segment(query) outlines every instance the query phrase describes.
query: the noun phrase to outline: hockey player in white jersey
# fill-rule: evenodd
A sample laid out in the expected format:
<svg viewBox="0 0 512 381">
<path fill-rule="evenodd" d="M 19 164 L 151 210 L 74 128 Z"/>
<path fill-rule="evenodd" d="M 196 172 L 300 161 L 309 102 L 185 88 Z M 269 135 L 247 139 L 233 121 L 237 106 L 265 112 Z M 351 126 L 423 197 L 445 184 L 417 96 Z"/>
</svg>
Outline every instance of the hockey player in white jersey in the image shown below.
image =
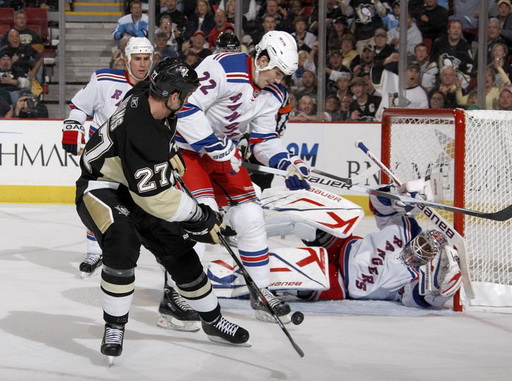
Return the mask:
<svg viewBox="0 0 512 381">
<path fill-rule="evenodd" d="M 200 82 L 200 87 L 191 97 L 178 116 L 177 137 L 187 168 L 184 180 L 198 200 L 215 208 L 219 206 L 226 209 L 226 222 L 238 233 L 238 250 L 243 263 L 267 300 L 280 317 L 290 314 L 290 307 L 275 297 L 267 288 L 270 281 L 269 254 L 262 209 L 258 201 L 246 168 L 240 168 L 241 156 L 237 144 L 245 133 L 250 133 L 250 149 L 257 160 L 265 165 L 288 171 L 285 183 L 289 189 L 304 189 L 310 187 L 304 178 L 308 175 L 309 170 L 299 157 L 290 157 L 275 129 L 276 115 L 283 99 L 279 83 L 287 75 L 291 75 L 298 67 L 297 46 L 292 36 L 286 32 L 272 31 L 264 35 L 256 48 L 255 56 L 251 57 L 244 53 L 221 53 L 206 57 L 196 69 Z M 273 321 L 263 304 L 251 294 L 251 307 L 256 310 L 256 317 L 262 320 Z"/>
<path fill-rule="evenodd" d="M 126 62 L 126 70 L 105 68 L 95 71 L 91 76 L 89 83 L 74 95 L 70 103 L 71 110 L 63 125 L 62 146 L 65 151 L 73 155 L 80 155 L 85 145 L 85 132 L 84 123 L 88 117 L 93 117 L 88 132 L 89 137 L 114 113 L 128 91 L 139 82 L 146 79 L 153 60 L 153 46 L 147 38 L 139 37 L 132 37 L 128 42 L 125 50 Z M 90 275 L 102 263 L 101 250 L 93 234 L 88 230 L 87 235 L 87 252 L 86 257 L 79 267 L 83 276 Z"/>
<path fill-rule="evenodd" d="M 452 298 L 461 285 L 462 280 L 457 251 L 453 248 L 447 245 L 447 240 L 442 232 L 435 230 L 423 230 L 411 214 L 412 207 L 406 207 L 388 199 L 370 196 L 370 208 L 375 216 L 379 231 L 369 234 L 363 238 L 352 235 L 347 238 L 340 238 L 318 231 L 316 240 L 308 244 L 315 246 L 324 246 L 328 252 L 330 286 L 329 290 L 299 293 L 305 299 L 316 300 L 367 299 L 401 301 L 405 306 L 416 307 L 441 307 Z"/>
</svg>

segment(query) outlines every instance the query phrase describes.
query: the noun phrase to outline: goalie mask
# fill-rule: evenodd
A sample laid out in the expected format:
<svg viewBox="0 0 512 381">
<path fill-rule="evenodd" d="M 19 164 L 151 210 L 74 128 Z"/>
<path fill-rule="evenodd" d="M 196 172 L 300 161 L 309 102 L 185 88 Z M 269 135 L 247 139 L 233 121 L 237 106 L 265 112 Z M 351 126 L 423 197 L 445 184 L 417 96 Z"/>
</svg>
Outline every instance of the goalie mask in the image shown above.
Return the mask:
<svg viewBox="0 0 512 381">
<path fill-rule="evenodd" d="M 439 254 L 447 243 L 446 237 L 440 232 L 436 230 L 429 230 L 421 232 L 406 245 L 400 255 L 402 261 L 405 265 L 416 268 L 425 264 L 432 260 L 438 254 Z"/>
<path fill-rule="evenodd" d="M 154 49 L 152 44 L 147 38 L 143 37 L 131 37 L 128 42 L 125 48 L 124 52 L 126 59 L 126 66 L 129 73 L 132 77 L 142 80 L 146 78 L 139 79 L 132 73 L 131 68 L 131 63 L 132 55 L 137 54 L 150 54 L 150 68 L 153 62 L 153 57 Z"/>
</svg>

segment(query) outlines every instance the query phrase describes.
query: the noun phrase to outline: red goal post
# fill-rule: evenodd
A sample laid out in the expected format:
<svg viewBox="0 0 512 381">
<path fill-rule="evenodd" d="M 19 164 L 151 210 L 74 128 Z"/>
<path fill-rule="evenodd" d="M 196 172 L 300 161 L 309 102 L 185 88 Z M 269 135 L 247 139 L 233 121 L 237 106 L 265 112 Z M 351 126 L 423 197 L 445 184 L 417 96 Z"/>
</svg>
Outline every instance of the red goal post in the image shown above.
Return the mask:
<svg viewBox="0 0 512 381">
<path fill-rule="evenodd" d="M 512 204 L 512 112 L 491 110 L 431 109 L 403 109 L 387 108 L 383 115 L 382 126 L 381 161 L 386 165 L 403 181 L 424 178 L 428 175 L 442 182 L 443 193 L 442 203 L 485 212 L 495 212 Z M 475 295 L 474 299 L 465 298 L 464 291 L 454 302 L 454 309 L 462 311 L 462 302 L 465 306 L 512 307 L 512 221 L 499 222 L 438 210 L 465 239 L 469 272 Z M 428 227 L 430 221 L 420 217 L 420 223 Z M 389 183 L 387 176 L 382 174 L 382 183 Z"/>
</svg>

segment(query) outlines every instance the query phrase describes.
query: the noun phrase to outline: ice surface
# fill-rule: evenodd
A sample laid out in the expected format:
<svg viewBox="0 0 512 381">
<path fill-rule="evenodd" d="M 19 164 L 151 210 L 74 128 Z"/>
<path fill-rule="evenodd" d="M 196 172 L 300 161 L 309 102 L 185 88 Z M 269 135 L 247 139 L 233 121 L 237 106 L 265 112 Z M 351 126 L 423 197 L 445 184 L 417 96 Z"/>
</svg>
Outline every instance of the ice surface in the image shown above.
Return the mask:
<svg viewBox="0 0 512 381">
<path fill-rule="evenodd" d="M 256 321 L 246 300 L 221 300 L 224 314 L 250 331 L 252 347 L 244 348 L 215 344 L 208 341 L 204 332 L 188 333 L 165 330 L 156 326 L 158 304 L 162 295 L 163 272 L 149 252 L 142 252 L 136 274 L 136 289 L 126 333 L 124 351 L 111 368 L 99 349 L 103 328 L 102 312 L 99 306 L 99 273 L 83 280 L 79 277 L 78 264 L 83 259 L 85 247 L 85 231 L 72 205 L 32 205 L 0 204 L 0 227 L 2 234 L 0 249 L 0 380 L 229 380 L 512 380 L 512 314 L 470 311 L 459 314 L 446 309 L 439 311 L 412 309 L 390 302 L 343 301 L 316 303 L 293 303 L 292 308 L 305 312 L 305 322 L 300 326 L 286 325 L 292 336 L 305 353 L 304 359 L 299 357 L 278 325 Z M 372 229 L 370 219 L 363 228 Z"/>
</svg>

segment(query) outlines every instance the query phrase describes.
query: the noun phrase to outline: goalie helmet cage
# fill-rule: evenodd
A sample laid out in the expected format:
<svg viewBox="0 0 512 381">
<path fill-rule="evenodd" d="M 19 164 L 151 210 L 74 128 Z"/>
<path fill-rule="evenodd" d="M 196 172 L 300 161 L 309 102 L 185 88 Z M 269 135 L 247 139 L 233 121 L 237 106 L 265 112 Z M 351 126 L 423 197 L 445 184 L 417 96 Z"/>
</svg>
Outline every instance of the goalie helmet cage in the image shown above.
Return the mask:
<svg viewBox="0 0 512 381">
<path fill-rule="evenodd" d="M 512 203 L 512 112 L 491 110 L 433 109 L 401 109 L 389 108 L 384 111 L 382 123 L 381 160 L 403 181 L 428 177 L 442 181 L 442 203 L 485 212 L 493 212 L 503 209 Z M 454 299 L 454 309 L 461 312 L 464 307 L 476 306 L 485 307 L 512 307 L 512 221 L 499 222 L 437 210 L 445 219 L 451 222 L 457 231 L 464 236 L 470 275 L 475 295 L 475 299 L 468 299 L 462 290 Z M 421 225 L 428 229 L 428 219 L 418 216 Z M 390 183 L 389 178 L 382 172 L 382 183 Z"/>
</svg>

